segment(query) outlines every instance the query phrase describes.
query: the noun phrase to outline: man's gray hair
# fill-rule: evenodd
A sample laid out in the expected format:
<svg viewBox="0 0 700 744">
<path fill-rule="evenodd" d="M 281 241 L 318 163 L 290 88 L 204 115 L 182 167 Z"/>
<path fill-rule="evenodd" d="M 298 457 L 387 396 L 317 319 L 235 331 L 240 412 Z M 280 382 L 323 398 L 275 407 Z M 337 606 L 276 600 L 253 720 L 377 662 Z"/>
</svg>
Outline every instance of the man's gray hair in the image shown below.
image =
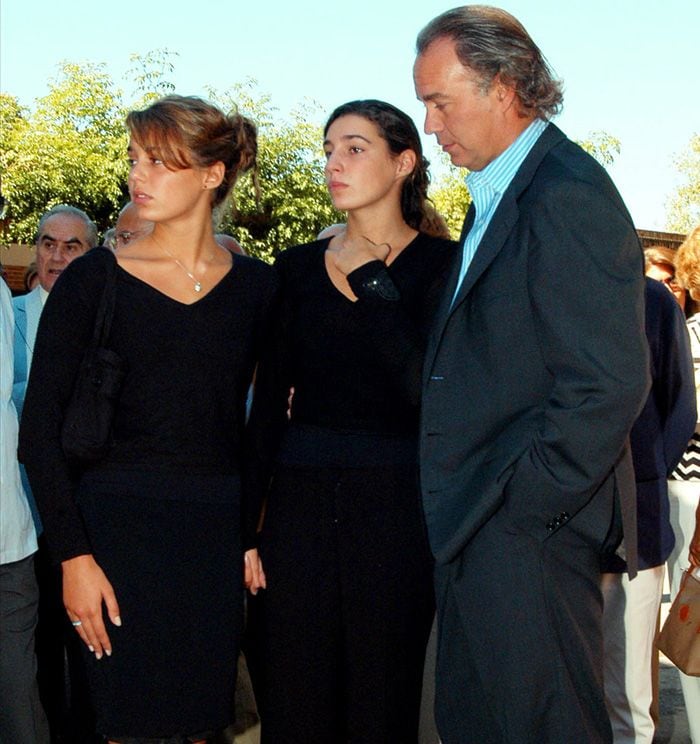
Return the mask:
<svg viewBox="0 0 700 744">
<path fill-rule="evenodd" d="M 419 33 L 417 40 L 417 53 L 422 55 L 433 42 L 444 37 L 454 41 L 456 54 L 463 65 L 472 70 L 479 76 L 482 89 L 487 91 L 497 77 L 505 84 L 513 87 L 519 100 L 522 114 L 548 119 L 560 112 L 563 103 L 562 84 L 554 76 L 544 56 L 520 22 L 510 14 L 498 8 L 482 5 L 468 5 L 447 11 L 434 19 Z"/>
<path fill-rule="evenodd" d="M 70 205 L 60 204 L 53 207 L 43 214 L 40 218 L 34 240 L 36 244 L 42 233 L 45 222 L 50 218 L 58 214 L 67 214 L 79 218 L 85 223 L 89 248 L 95 247 L 98 243 L 98 233 L 96 225 L 83 210 Z"/>
</svg>

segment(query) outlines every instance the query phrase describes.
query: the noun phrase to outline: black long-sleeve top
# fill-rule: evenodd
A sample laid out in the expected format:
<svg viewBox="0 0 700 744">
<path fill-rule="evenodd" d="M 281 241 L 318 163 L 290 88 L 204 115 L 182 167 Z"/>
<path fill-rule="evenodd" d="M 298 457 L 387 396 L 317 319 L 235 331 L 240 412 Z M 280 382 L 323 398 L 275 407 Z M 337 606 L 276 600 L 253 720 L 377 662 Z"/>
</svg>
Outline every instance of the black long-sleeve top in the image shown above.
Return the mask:
<svg viewBox="0 0 700 744">
<path fill-rule="evenodd" d="M 121 472 L 139 470 L 196 483 L 198 474 L 236 474 L 240 470 L 247 390 L 265 333 L 266 318 L 274 294 L 275 280 L 272 268 L 254 259 L 236 255 L 231 269 L 209 293 L 191 305 L 182 304 L 118 267 L 114 318 L 107 346 L 121 356 L 127 368 L 117 407 L 111 451 L 92 469 Z M 50 293 L 38 329 L 20 434 L 20 449 L 42 517 L 49 546 L 58 561 L 92 551 L 86 534 L 74 496 L 80 473 L 64 458 L 60 438 L 63 417 L 80 365 L 93 332 L 95 316 L 113 254 L 97 248 L 71 263 Z M 194 488 L 188 498 L 215 501 L 231 496 Z M 250 544 L 256 516 L 247 514 L 244 518 L 244 544 Z"/>
<path fill-rule="evenodd" d="M 358 301 L 352 301 L 339 292 L 328 276 L 324 258 L 328 239 L 290 248 L 277 258 L 280 294 L 270 345 L 258 372 L 251 420 L 249 488 L 263 496 L 276 460 L 299 465 L 361 466 L 417 459 L 420 384 L 423 356 L 432 319 L 456 243 L 419 233 L 388 267 L 379 260 L 367 263 L 347 276 Z M 290 417 L 288 416 L 289 389 L 294 388 Z"/>
</svg>

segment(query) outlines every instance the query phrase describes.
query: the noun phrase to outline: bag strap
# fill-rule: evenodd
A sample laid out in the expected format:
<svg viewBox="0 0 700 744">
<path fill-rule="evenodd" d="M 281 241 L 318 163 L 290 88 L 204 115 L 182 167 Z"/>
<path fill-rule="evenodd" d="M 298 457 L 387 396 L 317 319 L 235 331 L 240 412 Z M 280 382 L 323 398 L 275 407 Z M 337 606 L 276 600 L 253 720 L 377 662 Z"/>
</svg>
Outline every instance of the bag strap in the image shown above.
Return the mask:
<svg viewBox="0 0 700 744">
<path fill-rule="evenodd" d="M 109 252 L 109 258 L 106 278 L 105 283 L 96 315 L 92 341 L 92 348 L 95 349 L 105 345 L 110 332 L 114 310 L 116 291 L 116 285 L 117 263 L 116 257 L 111 249 L 104 247 L 97 247 L 92 250 L 103 250 Z"/>
</svg>

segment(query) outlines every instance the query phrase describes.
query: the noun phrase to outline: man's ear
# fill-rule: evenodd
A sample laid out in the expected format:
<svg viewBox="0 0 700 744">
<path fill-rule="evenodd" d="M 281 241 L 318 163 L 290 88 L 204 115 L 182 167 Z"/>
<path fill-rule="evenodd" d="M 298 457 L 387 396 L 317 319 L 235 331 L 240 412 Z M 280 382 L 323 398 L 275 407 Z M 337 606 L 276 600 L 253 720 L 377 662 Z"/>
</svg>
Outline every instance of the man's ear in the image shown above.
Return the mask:
<svg viewBox="0 0 700 744">
<path fill-rule="evenodd" d="M 517 96 L 515 88 L 512 84 L 505 83 L 500 76 L 497 76 L 493 83 L 497 99 L 502 108 L 503 112 L 507 110 L 512 106 L 517 103 Z"/>
</svg>

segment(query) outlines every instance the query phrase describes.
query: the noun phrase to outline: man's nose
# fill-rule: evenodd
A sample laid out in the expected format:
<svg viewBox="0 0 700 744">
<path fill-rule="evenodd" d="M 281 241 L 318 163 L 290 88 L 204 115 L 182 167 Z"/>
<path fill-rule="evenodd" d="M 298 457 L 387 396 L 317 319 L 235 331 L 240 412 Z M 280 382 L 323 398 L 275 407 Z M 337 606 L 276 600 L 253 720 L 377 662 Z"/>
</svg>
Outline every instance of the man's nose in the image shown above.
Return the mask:
<svg viewBox="0 0 700 744">
<path fill-rule="evenodd" d="M 68 257 L 69 253 L 68 248 L 64 245 L 59 243 L 55 245 L 51 248 L 51 258 L 56 261 L 64 260 Z"/>
<path fill-rule="evenodd" d="M 436 111 L 426 109 L 424 124 L 424 132 L 427 134 L 435 134 L 442 130 L 442 124 L 441 119 Z"/>
</svg>

